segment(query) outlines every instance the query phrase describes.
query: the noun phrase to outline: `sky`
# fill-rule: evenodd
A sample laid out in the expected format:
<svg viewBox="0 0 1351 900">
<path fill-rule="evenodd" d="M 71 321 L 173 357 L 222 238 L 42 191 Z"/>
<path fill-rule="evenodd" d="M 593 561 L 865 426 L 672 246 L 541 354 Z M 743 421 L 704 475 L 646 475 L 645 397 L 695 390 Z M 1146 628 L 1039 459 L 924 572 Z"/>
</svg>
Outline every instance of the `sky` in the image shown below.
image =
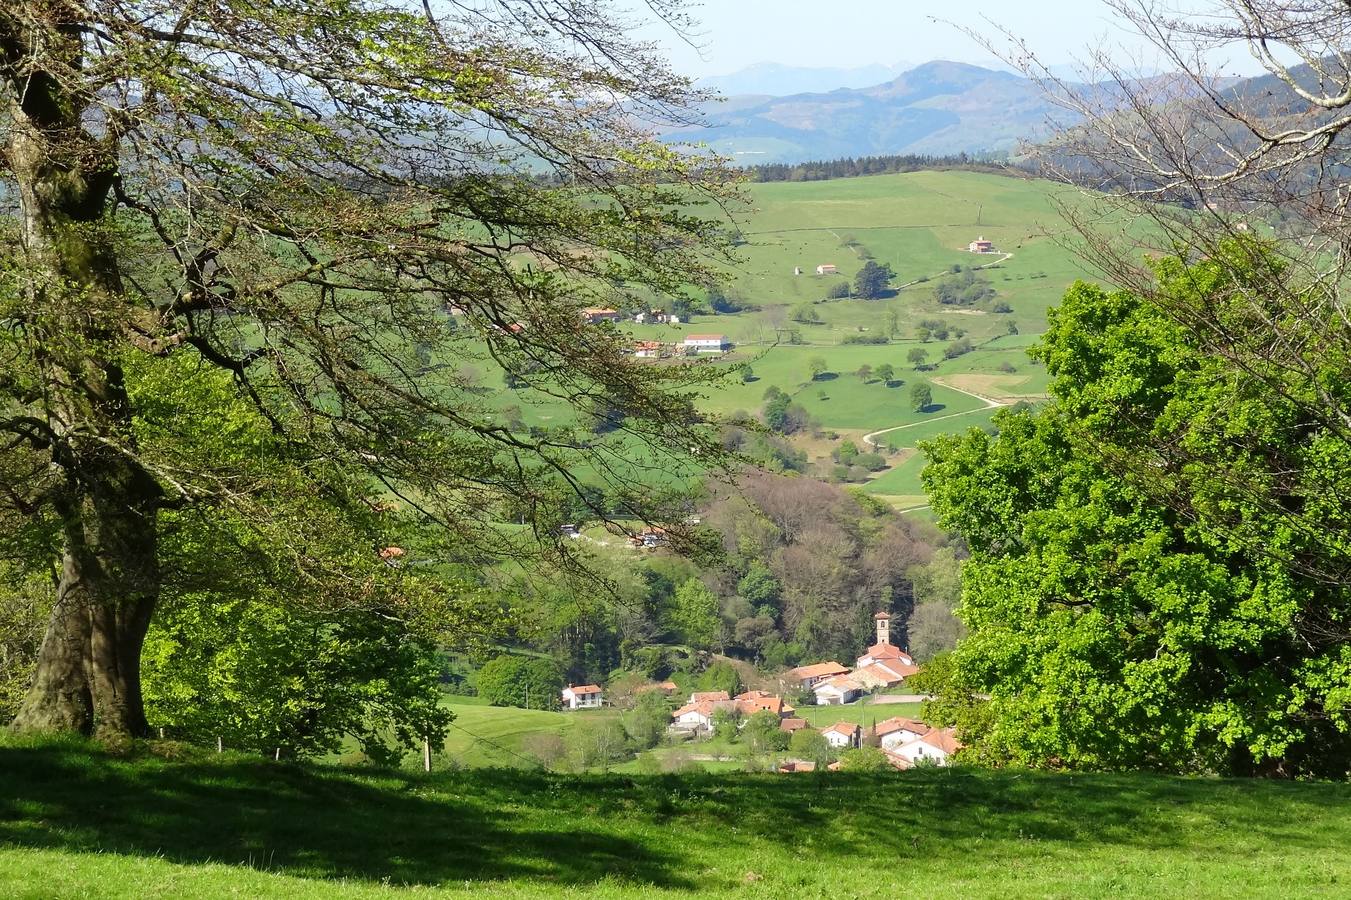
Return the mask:
<svg viewBox="0 0 1351 900">
<path fill-rule="evenodd" d="M 991 54 L 961 30 L 962 26 L 995 36 L 1001 26 L 1023 38 L 1046 65 L 1063 65 L 1085 57 L 1084 48 L 1104 42 L 1138 57 L 1144 45 L 1139 37 L 1124 30 L 1115 14 L 1100 0 L 965 0 L 956 3 L 933 0 L 700 0 L 691 10 L 703 22 L 696 50 L 665 29 L 652 29 L 649 35 L 663 45 L 678 71 L 696 77 L 727 74 L 763 61 L 810 67 L 856 67 L 872 64 L 921 63 L 939 58 L 980 64 L 994 60 Z M 1236 74 L 1255 74 L 1257 67 L 1240 48 L 1215 61 Z M 1141 61 L 1146 69 L 1157 63 L 1152 47 Z M 642 0 L 624 0 L 636 8 Z"/>
</svg>

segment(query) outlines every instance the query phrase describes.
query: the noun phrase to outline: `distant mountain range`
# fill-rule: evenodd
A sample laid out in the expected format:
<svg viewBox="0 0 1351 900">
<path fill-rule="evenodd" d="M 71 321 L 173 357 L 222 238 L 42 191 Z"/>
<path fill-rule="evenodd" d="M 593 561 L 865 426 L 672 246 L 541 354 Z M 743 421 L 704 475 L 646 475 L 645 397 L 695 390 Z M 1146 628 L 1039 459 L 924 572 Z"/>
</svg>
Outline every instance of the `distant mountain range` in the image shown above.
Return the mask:
<svg viewBox="0 0 1351 900">
<path fill-rule="evenodd" d="M 800 67 L 774 63 L 759 63 L 730 74 L 699 79 L 698 87 L 716 91 L 725 96 L 752 95 L 771 97 L 786 96 L 803 93 L 823 93 L 843 88 L 850 89 L 864 88 L 890 80 L 915 67 L 913 63 L 900 63 L 890 66 L 875 64 L 852 68 Z"/>
<path fill-rule="evenodd" d="M 669 134 L 667 139 L 703 142 L 744 164 L 910 153 L 924 154 L 987 153 L 1013 150 L 1020 140 L 1034 140 L 1047 134 L 1049 120 L 1064 112 L 1049 102 L 1036 84 L 1014 73 L 957 62 L 935 61 L 912 68 L 892 78 L 866 87 L 841 87 L 828 91 L 808 91 L 781 96 L 735 95 L 705 108 L 708 127 L 680 129 Z M 801 70 L 765 65 L 739 74 L 735 83 L 751 84 L 779 68 L 798 79 L 806 72 L 836 72 L 865 73 L 881 66 L 854 70 Z"/>
</svg>

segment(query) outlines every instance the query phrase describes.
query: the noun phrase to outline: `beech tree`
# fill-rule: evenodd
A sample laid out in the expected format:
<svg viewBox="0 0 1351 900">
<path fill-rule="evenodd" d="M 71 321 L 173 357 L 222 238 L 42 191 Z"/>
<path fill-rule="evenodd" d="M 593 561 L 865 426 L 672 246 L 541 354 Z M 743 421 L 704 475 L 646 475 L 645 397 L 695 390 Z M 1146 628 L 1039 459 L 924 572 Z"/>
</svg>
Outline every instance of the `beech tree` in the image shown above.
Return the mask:
<svg viewBox="0 0 1351 900">
<path fill-rule="evenodd" d="M 501 0 L 413 4 L 390 0 L 305 3 L 136 0 L 16 0 L 0 8 L 0 202 L 7 204 L 0 275 L 0 495 L 7 546 L 46 547 L 58 588 L 33 679 L 14 726 L 130 736 L 147 730 L 139 677 L 142 644 L 162 588 L 160 531 L 169 512 L 227 508 L 268 527 L 244 453 L 221 462 L 179 452 L 173 439 L 146 441 L 141 426 L 193 415 L 131 389 L 140 362 L 170 358 L 222 372 L 290 453 L 297 470 L 319 480 L 331 465 L 383 495 L 363 499 L 442 526 L 460 555 L 478 559 L 532 549 L 491 521 L 505 497 L 545 523 L 583 460 L 620 494 L 628 483 L 616 461 L 637 454 L 716 462 L 720 449 L 689 400 L 706 367 L 642 367 L 622 353 L 618 333 L 582 322 L 583 306 L 623 306 L 633 289 L 669 298 L 684 283 L 711 283 L 728 242 L 699 210 L 733 201 L 718 167 L 650 140 L 651 123 L 684 119 L 695 93 L 632 34 L 632 19 L 603 0 Z M 508 427 L 463 374 L 474 366 L 505 369 L 515 385 L 586 408 L 613 402 L 626 415 L 602 438 L 562 425 L 527 433 Z M 679 29 L 688 25 L 674 0 L 650 0 L 647 8 Z"/>
</svg>

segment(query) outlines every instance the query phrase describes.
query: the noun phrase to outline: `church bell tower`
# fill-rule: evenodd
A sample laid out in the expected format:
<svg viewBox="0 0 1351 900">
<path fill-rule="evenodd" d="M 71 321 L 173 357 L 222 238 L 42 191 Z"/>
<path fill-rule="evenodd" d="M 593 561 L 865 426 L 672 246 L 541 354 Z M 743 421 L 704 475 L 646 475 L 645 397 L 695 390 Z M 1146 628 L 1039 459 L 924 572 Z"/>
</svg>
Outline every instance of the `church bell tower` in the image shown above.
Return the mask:
<svg viewBox="0 0 1351 900">
<path fill-rule="evenodd" d="M 890 637 L 889 632 L 891 615 L 883 610 L 874 616 L 876 628 L 876 643 L 880 645 L 890 644 Z"/>
</svg>

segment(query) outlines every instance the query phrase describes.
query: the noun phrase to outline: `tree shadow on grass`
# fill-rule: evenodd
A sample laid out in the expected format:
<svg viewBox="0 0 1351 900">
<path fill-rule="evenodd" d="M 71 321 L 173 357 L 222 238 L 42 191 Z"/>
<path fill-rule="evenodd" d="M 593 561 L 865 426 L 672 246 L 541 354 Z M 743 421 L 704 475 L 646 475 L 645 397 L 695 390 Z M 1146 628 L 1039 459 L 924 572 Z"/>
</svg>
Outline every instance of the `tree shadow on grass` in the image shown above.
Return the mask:
<svg viewBox="0 0 1351 900">
<path fill-rule="evenodd" d="M 400 773 L 359 773 L 321 766 L 277 764 L 240 757 L 183 763 L 147 758 L 128 760 L 103 757 L 97 751 L 58 746 L 29 749 L 0 748 L 0 845 L 158 857 L 185 864 L 208 862 L 249 865 L 304 878 L 363 880 L 422 885 L 527 878 L 562 884 L 584 884 L 615 878 L 667 888 L 690 888 L 673 858 L 624 835 L 623 830 L 607 831 L 602 820 L 571 821 L 520 811 L 519 803 L 529 801 L 529 774 L 492 771 L 427 777 Z"/>
<path fill-rule="evenodd" d="M 1052 852 L 1119 848 L 1122 853 L 1185 850 L 1215 858 L 1248 859 L 1273 847 L 1340 860 L 1351 842 L 1351 786 L 1143 776 L 1052 775 L 960 769 L 875 774 L 571 776 L 504 770 L 477 770 L 428 776 L 277 764 L 228 755 L 179 762 L 111 758 L 73 744 L 32 749 L 0 747 L 0 843 L 11 846 L 166 857 L 175 862 L 243 862 L 303 878 L 389 880 L 395 884 L 492 883 L 514 878 L 561 885 L 585 885 L 608 879 L 680 890 L 736 888 L 738 873 L 713 871 L 733 851 L 766 866 L 806 859 L 864 870 L 917 858 L 960 867 Z M 822 839 L 844 828 L 849 839 Z"/>
</svg>

